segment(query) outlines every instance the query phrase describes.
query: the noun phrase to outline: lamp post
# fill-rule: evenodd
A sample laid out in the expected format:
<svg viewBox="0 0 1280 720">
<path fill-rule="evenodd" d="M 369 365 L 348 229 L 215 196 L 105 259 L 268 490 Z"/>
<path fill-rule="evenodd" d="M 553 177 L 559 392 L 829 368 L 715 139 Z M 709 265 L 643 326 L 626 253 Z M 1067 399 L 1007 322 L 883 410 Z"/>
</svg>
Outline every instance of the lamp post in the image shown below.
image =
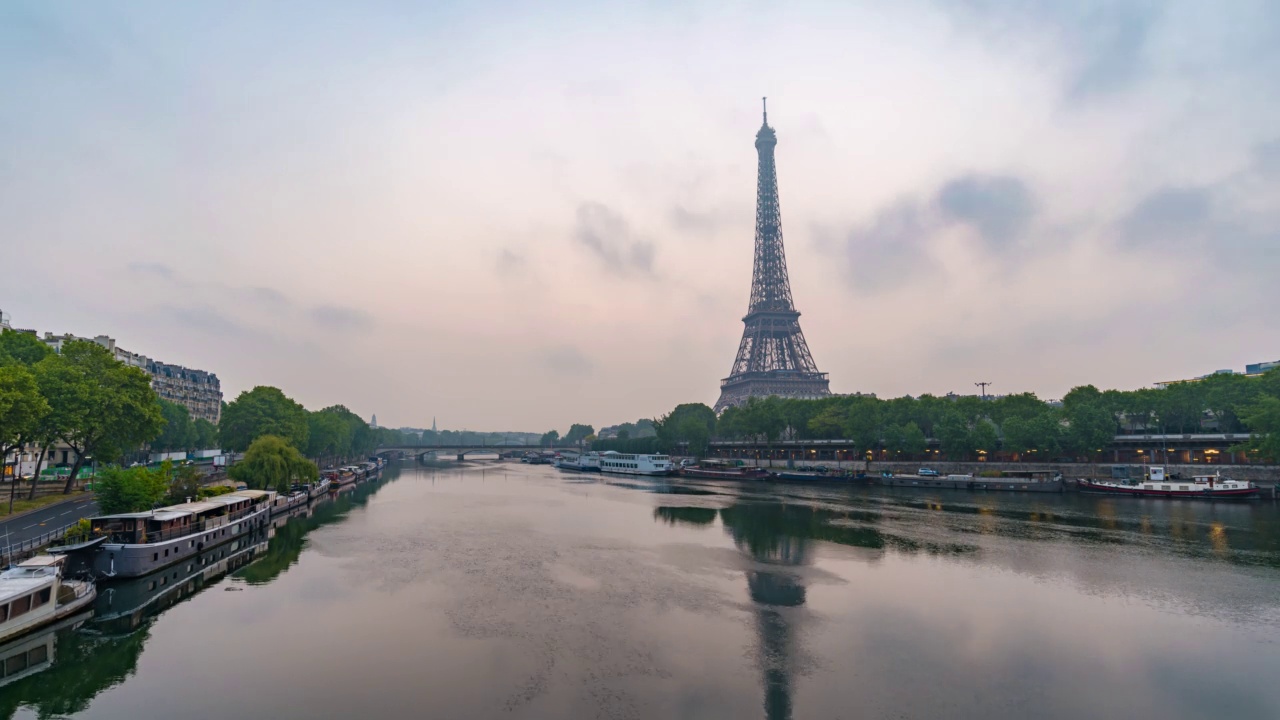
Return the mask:
<svg viewBox="0 0 1280 720">
<path fill-rule="evenodd" d="M 980 387 L 981 391 L 981 399 L 985 401 L 986 397 L 986 387 L 994 383 L 988 382 L 975 382 L 974 385 Z"/>
<path fill-rule="evenodd" d="M 25 449 L 25 444 L 21 443 L 17 447 L 15 455 L 15 461 L 13 471 L 13 475 L 11 483 L 11 492 L 9 500 L 9 514 L 12 515 L 15 496 L 18 483 L 18 477 L 21 464 L 21 456 Z"/>
</svg>

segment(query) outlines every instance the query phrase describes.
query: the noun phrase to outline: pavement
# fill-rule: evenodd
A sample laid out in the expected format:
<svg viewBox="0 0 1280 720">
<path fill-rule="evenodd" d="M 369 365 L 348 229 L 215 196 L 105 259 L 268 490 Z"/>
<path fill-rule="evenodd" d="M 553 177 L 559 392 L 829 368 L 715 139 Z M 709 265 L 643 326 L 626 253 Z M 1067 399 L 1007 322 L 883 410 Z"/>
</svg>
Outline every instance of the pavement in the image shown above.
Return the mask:
<svg viewBox="0 0 1280 720">
<path fill-rule="evenodd" d="M 52 505 L 0 522 L 0 543 L 6 542 L 5 533 L 10 533 L 6 543 L 13 545 L 75 522 L 82 518 L 98 515 L 98 506 L 94 497 L 88 496 L 77 500 Z"/>
</svg>

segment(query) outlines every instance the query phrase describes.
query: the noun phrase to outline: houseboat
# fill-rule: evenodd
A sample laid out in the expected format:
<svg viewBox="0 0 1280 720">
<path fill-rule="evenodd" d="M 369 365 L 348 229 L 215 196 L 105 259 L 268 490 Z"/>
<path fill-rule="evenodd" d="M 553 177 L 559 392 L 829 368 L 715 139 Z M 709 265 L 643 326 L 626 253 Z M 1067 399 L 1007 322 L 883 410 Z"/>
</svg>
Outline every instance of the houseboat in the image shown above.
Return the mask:
<svg viewBox="0 0 1280 720">
<path fill-rule="evenodd" d="M 0 642 L 12 640 L 86 610 L 96 597 L 96 590 L 93 582 L 63 578 L 66 557 L 54 555 L 38 555 L 0 573 Z"/>
<path fill-rule="evenodd" d="M 697 465 L 682 467 L 678 471 L 680 476 L 691 478 L 714 480 L 744 480 L 761 479 L 768 476 L 768 472 L 762 468 L 748 467 L 731 467 L 724 464 L 708 462 L 704 462 Z"/>
<path fill-rule="evenodd" d="M 1081 492 L 1149 497 L 1209 499 L 1250 499 L 1259 496 L 1259 488 L 1252 482 L 1224 478 L 1219 474 L 1194 476 L 1189 480 L 1168 478 L 1164 466 L 1151 466 L 1142 479 L 1124 479 L 1100 480 L 1080 479 L 1077 484 Z"/>
<path fill-rule="evenodd" d="M 71 564 L 69 569 L 96 577 L 137 577 L 195 557 L 244 533 L 267 524 L 277 492 L 264 490 L 243 490 L 197 501 L 143 512 L 90 517 L 92 541 L 74 546 L 52 548 L 50 552 L 69 555 Z"/>
<path fill-rule="evenodd" d="M 601 469 L 601 459 L 599 454 L 594 452 L 558 457 L 554 462 L 554 466 L 559 469 L 576 472 L 599 472 Z"/>
<path fill-rule="evenodd" d="M 976 477 L 971 474 L 952 474 L 944 476 L 910 475 L 897 475 L 890 473 L 868 478 L 869 483 L 885 486 L 921 489 L 949 489 L 1049 493 L 1063 493 L 1066 485 L 1060 474 L 1048 471 L 1036 471 L 1023 476 L 993 477 Z"/>
<path fill-rule="evenodd" d="M 600 454 L 600 472 L 620 474 L 659 476 L 670 475 L 673 471 L 673 466 L 669 456 L 652 454 L 626 454 L 609 451 Z"/>
</svg>

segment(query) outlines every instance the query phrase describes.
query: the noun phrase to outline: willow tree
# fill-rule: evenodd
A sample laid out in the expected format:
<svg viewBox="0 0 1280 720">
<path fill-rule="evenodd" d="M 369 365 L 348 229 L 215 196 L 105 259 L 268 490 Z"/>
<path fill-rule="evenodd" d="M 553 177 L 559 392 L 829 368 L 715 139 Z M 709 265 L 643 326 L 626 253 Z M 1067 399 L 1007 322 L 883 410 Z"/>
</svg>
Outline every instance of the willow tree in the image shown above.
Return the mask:
<svg viewBox="0 0 1280 720">
<path fill-rule="evenodd" d="M 244 458 L 229 469 L 228 474 L 231 478 L 246 483 L 249 487 L 257 489 L 273 489 L 286 494 L 294 483 L 315 481 L 318 477 L 318 467 L 303 456 L 300 451 L 281 436 L 263 435 L 254 440 L 245 453 Z"/>
</svg>

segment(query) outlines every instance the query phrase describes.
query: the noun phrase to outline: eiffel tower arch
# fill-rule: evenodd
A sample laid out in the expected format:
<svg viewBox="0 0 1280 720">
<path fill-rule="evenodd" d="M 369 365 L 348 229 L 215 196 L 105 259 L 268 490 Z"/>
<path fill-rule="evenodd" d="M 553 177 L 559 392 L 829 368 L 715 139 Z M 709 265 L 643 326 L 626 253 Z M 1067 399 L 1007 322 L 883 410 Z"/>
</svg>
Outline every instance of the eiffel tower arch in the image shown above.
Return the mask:
<svg viewBox="0 0 1280 720">
<path fill-rule="evenodd" d="M 830 395 L 828 375 L 818 371 L 799 324 L 800 313 L 794 308 L 785 258 L 774 153 L 777 142 L 775 130 L 767 125 L 767 104 L 762 124 L 755 141 L 758 158 L 757 202 L 752 287 L 748 313 L 743 319 L 745 328 L 731 372 L 722 382 L 720 397 L 714 409 L 718 413 L 729 407 L 743 404 L 751 397 L 778 396 L 790 398 L 818 398 Z"/>
</svg>

